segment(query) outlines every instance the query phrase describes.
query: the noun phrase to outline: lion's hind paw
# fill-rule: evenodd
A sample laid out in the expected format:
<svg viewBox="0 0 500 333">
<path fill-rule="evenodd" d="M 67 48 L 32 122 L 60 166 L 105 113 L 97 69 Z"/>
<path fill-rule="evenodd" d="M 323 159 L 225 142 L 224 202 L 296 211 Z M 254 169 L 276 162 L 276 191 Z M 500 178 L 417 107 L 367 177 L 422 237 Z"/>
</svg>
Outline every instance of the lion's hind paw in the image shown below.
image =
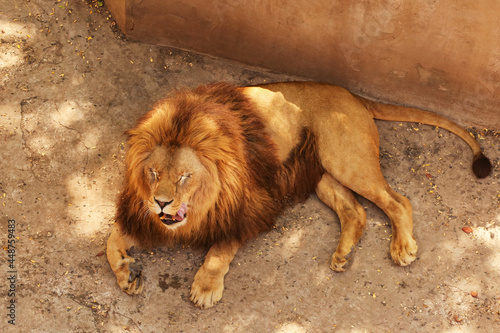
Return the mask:
<svg viewBox="0 0 500 333">
<path fill-rule="evenodd" d="M 418 248 L 416 241 L 412 238 L 403 241 L 399 241 L 393 240 L 391 244 L 391 257 L 395 263 L 401 266 L 409 266 L 412 262 L 416 260 L 416 255 Z"/>
<path fill-rule="evenodd" d="M 333 271 L 338 272 L 343 272 L 347 269 L 349 261 L 346 257 L 344 257 L 340 256 L 335 253 L 334 254 L 332 257 L 332 259 L 330 267 Z"/>
</svg>

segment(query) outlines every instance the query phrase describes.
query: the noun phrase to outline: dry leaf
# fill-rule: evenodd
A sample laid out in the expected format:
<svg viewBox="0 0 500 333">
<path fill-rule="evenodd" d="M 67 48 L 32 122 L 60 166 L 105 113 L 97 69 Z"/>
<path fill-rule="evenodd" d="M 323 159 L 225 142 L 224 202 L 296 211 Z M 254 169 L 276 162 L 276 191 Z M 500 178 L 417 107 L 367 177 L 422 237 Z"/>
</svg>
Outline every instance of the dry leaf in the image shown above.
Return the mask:
<svg viewBox="0 0 500 333">
<path fill-rule="evenodd" d="M 473 231 L 474 230 L 470 227 L 464 227 L 462 228 L 463 232 L 464 232 L 468 234 L 472 233 Z"/>
</svg>

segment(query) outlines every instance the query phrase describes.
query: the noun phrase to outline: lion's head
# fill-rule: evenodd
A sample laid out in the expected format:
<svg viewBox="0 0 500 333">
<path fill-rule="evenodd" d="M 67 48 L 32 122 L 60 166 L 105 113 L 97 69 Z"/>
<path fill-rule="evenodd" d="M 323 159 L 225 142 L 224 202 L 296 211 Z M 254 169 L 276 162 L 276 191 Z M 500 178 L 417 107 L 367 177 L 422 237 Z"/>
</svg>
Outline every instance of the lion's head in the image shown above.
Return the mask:
<svg viewBox="0 0 500 333">
<path fill-rule="evenodd" d="M 128 201 L 126 210 L 129 217 L 132 212 L 135 221 L 130 221 L 133 235 L 136 231 L 153 233 L 155 237 L 176 240 L 180 237 L 189 238 L 205 227 L 202 223 L 210 214 L 214 215 L 213 210 L 220 196 L 221 184 L 219 177 L 225 178 L 226 174 L 220 160 L 228 155 L 221 154 L 221 146 L 229 149 L 228 153 L 233 153 L 228 138 L 218 135 L 219 129 L 212 120 L 201 112 L 194 112 L 190 107 L 176 105 L 176 100 L 168 99 L 159 104 L 142 119 L 137 126 L 127 132 L 129 136 L 129 148 L 126 159 L 127 169 L 125 197 Z M 220 212 L 228 208 L 219 201 Z M 227 175 L 242 169 L 235 166 L 233 172 L 227 171 Z M 233 188 L 238 188 L 239 184 L 233 184 Z M 191 117 L 184 118 L 192 111 Z M 185 110 L 180 115 L 179 108 Z"/>
<path fill-rule="evenodd" d="M 173 147 L 157 146 L 143 163 L 143 169 L 144 176 L 147 180 L 148 190 L 147 206 L 149 212 L 157 215 L 166 226 L 174 228 L 180 227 L 188 222 L 190 209 L 195 205 L 198 212 L 200 203 L 206 201 L 207 193 L 200 187 L 204 184 L 203 179 L 208 179 L 210 175 L 199 159 L 195 152 L 190 147 Z M 215 197 L 215 193 L 208 196 Z M 197 197 L 203 195 L 203 199 Z M 212 187 L 212 191 L 217 190 Z"/>
</svg>

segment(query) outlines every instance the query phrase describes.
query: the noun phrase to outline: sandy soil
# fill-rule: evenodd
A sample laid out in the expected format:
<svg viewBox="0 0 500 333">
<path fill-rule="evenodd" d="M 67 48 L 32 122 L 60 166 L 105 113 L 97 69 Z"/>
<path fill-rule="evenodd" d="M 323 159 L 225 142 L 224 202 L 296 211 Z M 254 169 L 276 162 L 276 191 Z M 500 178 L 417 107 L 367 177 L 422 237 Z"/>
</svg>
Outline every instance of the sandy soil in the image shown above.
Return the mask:
<svg viewBox="0 0 500 333">
<path fill-rule="evenodd" d="M 389 258 L 390 226 L 387 217 L 369 201 L 359 198 L 368 213 L 368 226 L 348 271 L 339 275 L 329 270 L 329 262 L 339 237 L 339 219 L 314 196 L 288 211 L 278 220 L 275 229 L 246 244 L 238 253 L 227 276 L 223 301 L 212 309 L 201 311 L 187 300 L 194 273 L 203 260 L 204 252 L 188 248 L 136 250 L 132 254 L 140 260 L 146 280 L 145 293 L 131 298 L 120 290 L 103 252 L 113 219 L 115 199 L 122 182 L 125 146 L 123 132 L 157 100 L 173 89 L 224 80 L 244 85 L 292 78 L 177 50 L 127 41 L 117 30 L 109 14 L 95 1 L 0 0 L 0 241 L 2 245 L 0 294 L 2 299 L 0 331 L 25 332 L 345 332 L 487 332 L 500 331 L 500 136 L 494 129 L 472 129 L 494 164 L 493 175 L 481 181 L 474 178 L 470 170 L 471 153 L 464 142 L 444 131 L 423 125 L 379 122 L 383 171 L 392 187 L 410 198 L 414 208 L 415 236 L 419 244 L 418 260 L 407 268 L 396 267 Z M 7 246 L 14 238 L 15 251 Z M 470 227 L 473 233 L 464 233 L 463 227 Z"/>
</svg>

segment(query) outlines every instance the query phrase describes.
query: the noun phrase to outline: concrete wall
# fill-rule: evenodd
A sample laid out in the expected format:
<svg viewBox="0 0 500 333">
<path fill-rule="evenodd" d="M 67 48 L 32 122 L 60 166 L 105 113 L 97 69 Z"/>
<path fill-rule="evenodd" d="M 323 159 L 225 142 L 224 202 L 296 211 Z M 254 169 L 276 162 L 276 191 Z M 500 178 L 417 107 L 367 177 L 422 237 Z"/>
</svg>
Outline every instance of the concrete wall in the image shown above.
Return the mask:
<svg viewBox="0 0 500 333">
<path fill-rule="evenodd" d="M 493 129 L 500 129 L 500 0 L 427 0 L 415 1 L 393 0 L 361 0 L 357 1 L 325 0 L 170 0 L 107 0 L 106 3 L 124 33 L 135 40 L 187 49 L 299 76 L 341 85 L 354 92 L 385 101 L 419 107 L 449 116 L 465 125 L 472 124 Z"/>
</svg>

